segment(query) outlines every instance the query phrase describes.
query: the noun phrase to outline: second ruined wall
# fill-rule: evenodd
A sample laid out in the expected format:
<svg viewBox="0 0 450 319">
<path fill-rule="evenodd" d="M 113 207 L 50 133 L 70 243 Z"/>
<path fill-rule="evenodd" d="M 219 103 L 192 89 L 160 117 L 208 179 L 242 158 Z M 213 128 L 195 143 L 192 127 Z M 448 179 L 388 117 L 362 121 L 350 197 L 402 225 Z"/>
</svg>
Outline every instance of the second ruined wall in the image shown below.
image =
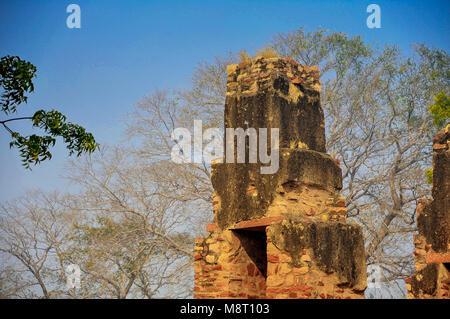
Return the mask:
<svg viewBox="0 0 450 319">
<path fill-rule="evenodd" d="M 407 297 L 411 299 L 417 299 L 450 298 L 450 180 L 450 124 L 439 132 L 433 140 L 433 176 L 432 199 L 421 199 L 417 208 L 417 222 L 418 234 L 414 235 L 415 274 L 411 277 L 406 279 Z"/>
</svg>

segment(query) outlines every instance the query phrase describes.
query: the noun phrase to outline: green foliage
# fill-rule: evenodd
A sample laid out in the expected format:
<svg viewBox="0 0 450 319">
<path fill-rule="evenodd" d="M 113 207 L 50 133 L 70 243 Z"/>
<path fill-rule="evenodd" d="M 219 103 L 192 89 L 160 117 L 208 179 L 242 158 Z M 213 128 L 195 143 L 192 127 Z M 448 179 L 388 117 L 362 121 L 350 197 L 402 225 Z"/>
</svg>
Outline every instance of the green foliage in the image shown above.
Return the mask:
<svg viewBox="0 0 450 319">
<path fill-rule="evenodd" d="M 15 147 L 19 149 L 23 165 L 29 170 L 31 163 L 37 164 L 47 159 L 51 159 L 52 155 L 49 149 L 54 146 L 56 141 L 55 137 L 62 137 L 67 149 L 69 150 L 69 155 L 75 154 L 78 156 L 85 152 L 92 153 L 98 146 L 92 134 L 87 132 L 83 127 L 77 124 L 66 122 L 66 116 L 55 110 L 47 112 L 43 110 L 39 110 L 31 117 L 25 117 L 8 119 L 0 122 L 11 135 L 10 148 Z M 26 103 L 28 98 L 24 93 L 33 92 L 34 88 L 32 80 L 36 72 L 36 67 L 29 62 L 21 60 L 19 57 L 6 56 L 1 59 L 0 68 L 0 86 L 3 92 L 0 101 L 2 111 L 6 114 L 18 112 L 16 108 L 20 103 Z M 41 136 L 35 134 L 25 137 L 9 128 L 6 123 L 19 120 L 32 120 L 32 126 L 39 128 L 49 135 Z"/>
<path fill-rule="evenodd" d="M 66 123 L 66 116 L 55 110 L 47 112 L 43 110 L 38 110 L 32 118 L 33 127 L 38 127 L 51 135 L 45 136 L 39 136 L 34 134 L 26 137 L 21 136 L 18 132 L 12 132 L 11 135 L 14 141 L 10 142 L 10 147 L 18 147 L 22 158 L 22 162 L 25 167 L 29 169 L 31 163 L 37 164 L 47 159 L 51 159 L 52 156 L 49 148 L 55 145 L 56 139 L 54 137 L 61 136 L 66 144 L 66 146 L 69 151 L 69 155 L 76 153 L 78 157 L 84 152 L 92 153 L 98 145 L 95 140 L 92 134 L 87 132 L 84 128 L 76 124 L 70 123 Z"/>
<path fill-rule="evenodd" d="M 447 123 L 450 118 L 450 99 L 445 93 L 439 92 L 434 98 L 434 104 L 428 104 L 429 110 L 433 117 L 433 123 L 440 129 L 444 127 Z"/>
<path fill-rule="evenodd" d="M 425 173 L 427 179 L 427 183 L 431 185 L 432 185 L 433 181 L 433 169 L 431 168 L 429 169 L 427 169 Z"/>
<path fill-rule="evenodd" d="M 36 67 L 29 62 L 22 60 L 16 56 L 6 56 L 1 59 L 0 66 L 0 86 L 4 91 L 1 96 L 1 103 L 2 111 L 8 114 L 8 112 L 15 113 L 17 105 L 23 102 L 27 103 L 27 96 L 25 96 L 25 92 L 33 92 L 34 90 L 32 79 L 35 75 L 36 71 Z"/>
</svg>

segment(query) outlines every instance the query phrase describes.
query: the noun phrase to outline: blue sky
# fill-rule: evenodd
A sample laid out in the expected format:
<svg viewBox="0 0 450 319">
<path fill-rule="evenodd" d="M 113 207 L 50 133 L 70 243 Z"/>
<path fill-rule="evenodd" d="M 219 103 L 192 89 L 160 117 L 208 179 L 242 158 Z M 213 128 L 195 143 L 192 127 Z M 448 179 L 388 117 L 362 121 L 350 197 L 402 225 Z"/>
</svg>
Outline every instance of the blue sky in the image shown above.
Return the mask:
<svg viewBox="0 0 450 319">
<path fill-rule="evenodd" d="M 120 141 L 123 128 L 122 118 L 144 94 L 149 94 L 157 88 L 180 88 L 189 86 L 189 78 L 197 63 L 210 60 L 215 56 L 242 49 L 253 51 L 271 39 L 274 34 L 304 27 L 310 31 L 319 27 L 361 36 L 366 42 L 397 44 L 406 52 L 410 52 L 409 45 L 415 42 L 422 42 L 449 51 L 450 1 L 261 1 L 182 1 L 94 0 L 48 1 L 0 0 L 0 56 L 17 55 L 33 63 L 38 69 L 34 93 L 30 96 L 29 103 L 19 108 L 20 116 L 32 115 L 36 110 L 56 108 L 68 117 L 70 121 L 81 124 L 93 133 L 100 143 L 114 144 Z M 54 159 L 35 166 L 31 172 L 22 168 L 17 150 L 9 150 L 9 135 L 0 127 L 0 201 L 11 199 L 24 193 L 24 190 L 36 188 L 66 190 L 67 182 L 60 177 L 67 159 L 67 153 L 61 141 L 54 151 Z M 66 7 L 73 2 L 81 7 L 81 29 L 69 29 L 66 25 Z M 381 29 L 369 29 L 366 25 L 366 8 L 373 2 L 381 7 Z M 14 125 L 15 129 L 27 132 L 28 123 Z"/>
</svg>

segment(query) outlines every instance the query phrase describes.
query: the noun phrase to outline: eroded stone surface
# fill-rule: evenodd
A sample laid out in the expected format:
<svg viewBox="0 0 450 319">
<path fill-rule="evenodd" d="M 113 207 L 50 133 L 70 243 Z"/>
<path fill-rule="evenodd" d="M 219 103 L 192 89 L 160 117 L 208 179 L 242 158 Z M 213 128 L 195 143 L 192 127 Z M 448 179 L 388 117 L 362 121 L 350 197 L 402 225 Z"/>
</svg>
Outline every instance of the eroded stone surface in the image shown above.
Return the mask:
<svg viewBox="0 0 450 319">
<path fill-rule="evenodd" d="M 450 298 L 449 285 L 450 287 L 450 168 L 450 152 L 449 148 L 450 140 L 450 125 L 446 125 L 448 126 L 439 132 L 433 140 L 433 178 L 432 199 L 425 200 L 425 199 L 420 200 L 417 209 L 417 222 L 418 234 L 414 236 L 414 249 L 416 274 L 406 280 L 407 284 L 408 298 Z"/>
<path fill-rule="evenodd" d="M 280 153 L 280 168 L 275 174 L 260 174 L 260 164 L 213 164 L 212 183 L 215 190 L 215 200 L 221 203 L 215 212 L 219 226 L 223 228 L 231 226 L 237 222 L 254 218 L 260 218 L 267 215 L 270 206 L 274 203 L 274 199 L 280 194 L 280 188 L 288 183 L 293 182 L 301 188 L 314 188 L 326 192 L 330 198 L 337 197 L 342 186 L 341 170 L 329 155 L 315 151 L 298 149 L 282 149 Z M 311 208 L 315 211 L 319 211 L 326 206 L 319 207 L 314 203 Z M 299 198 L 299 202 L 311 202 L 311 198 Z M 286 196 L 295 196 L 293 193 Z"/>
<path fill-rule="evenodd" d="M 296 217 L 286 219 L 282 222 L 271 225 L 268 229 L 268 237 L 275 246 L 282 251 L 288 252 L 292 258 L 292 265 L 298 268 L 308 266 L 313 258 L 316 268 L 328 274 L 335 274 L 338 284 L 342 286 L 350 287 L 354 290 L 360 291 L 364 291 L 366 284 L 366 269 L 362 230 L 359 225 L 336 222 L 330 222 L 312 221 Z M 305 249 L 310 252 L 309 258 L 306 262 L 302 253 Z"/>
<path fill-rule="evenodd" d="M 225 128 L 280 128 L 280 159 L 278 172 L 271 174 L 261 174 L 261 164 L 217 163 L 211 165 L 211 178 L 214 189 L 213 200 L 214 222 L 207 225 L 208 237 L 196 239 L 194 266 L 195 276 L 194 298 L 363 298 L 366 285 L 366 271 L 362 230 L 358 225 L 346 224 L 345 198 L 339 195 L 342 185 L 341 171 L 338 162 L 325 153 L 325 136 L 323 114 L 320 104 L 320 83 L 318 69 L 299 65 L 290 58 L 266 59 L 259 57 L 248 62 L 227 67 L 228 78 L 225 111 Z"/>
</svg>

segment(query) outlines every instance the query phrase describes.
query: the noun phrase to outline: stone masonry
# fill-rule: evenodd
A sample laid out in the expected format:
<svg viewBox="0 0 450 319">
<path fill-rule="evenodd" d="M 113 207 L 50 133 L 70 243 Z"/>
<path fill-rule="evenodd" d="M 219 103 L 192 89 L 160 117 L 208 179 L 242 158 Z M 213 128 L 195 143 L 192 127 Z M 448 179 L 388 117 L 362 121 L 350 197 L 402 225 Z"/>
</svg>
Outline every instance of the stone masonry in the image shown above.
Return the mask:
<svg viewBox="0 0 450 319">
<path fill-rule="evenodd" d="M 433 175 L 432 200 L 420 200 L 417 209 L 417 219 L 418 235 L 414 235 L 415 251 L 414 249 L 416 273 L 410 278 L 406 279 L 408 296 L 406 297 L 414 299 L 417 298 L 424 299 L 441 298 L 450 299 L 450 294 L 449 290 L 450 284 L 450 152 L 449 148 L 450 140 L 450 124 L 439 132 L 433 140 Z"/>
<path fill-rule="evenodd" d="M 366 285 L 366 269 L 363 236 L 361 226 L 346 222 L 345 198 L 339 195 L 342 185 L 340 164 L 325 153 L 325 135 L 323 111 L 320 105 L 320 84 L 318 68 L 299 65 L 291 58 L 268 58 L 258 57 L 249 61 L 227 67 L 228 78 L 225 108 L 225 128 L 279 128 L 279 170 L 273 174 L 260 174 L 261 163 L 212 163 L 211 178 L 214 189 L 213 208 L 215 216 L 213 223 L 207 225 L 208 237 L 196 239 L 194 263 L 195 281 L 194 298 L 363 298 Z"/>
</svg>

